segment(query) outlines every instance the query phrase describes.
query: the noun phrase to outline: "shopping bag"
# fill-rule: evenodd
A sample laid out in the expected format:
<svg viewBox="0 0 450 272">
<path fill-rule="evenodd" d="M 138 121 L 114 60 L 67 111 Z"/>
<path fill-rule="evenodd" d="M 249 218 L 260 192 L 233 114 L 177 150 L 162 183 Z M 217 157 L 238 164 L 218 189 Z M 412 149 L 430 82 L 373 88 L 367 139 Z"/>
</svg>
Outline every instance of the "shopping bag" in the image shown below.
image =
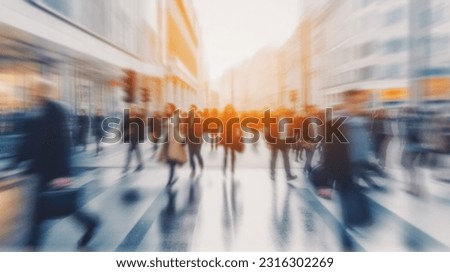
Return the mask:
<svg viewBox="0 0 450 272">
<path fill-rule="evenodd" d="M 65 217 L 71 215 L 76 212 L 80 208 L 79 204 L 82 192 L 82 188 L 68 187 L 61 188 L 57 188 L 44 191 L 38 194 L 38 203 L 41 217 L 45 219 L 55 219 Z"/>
</svg>

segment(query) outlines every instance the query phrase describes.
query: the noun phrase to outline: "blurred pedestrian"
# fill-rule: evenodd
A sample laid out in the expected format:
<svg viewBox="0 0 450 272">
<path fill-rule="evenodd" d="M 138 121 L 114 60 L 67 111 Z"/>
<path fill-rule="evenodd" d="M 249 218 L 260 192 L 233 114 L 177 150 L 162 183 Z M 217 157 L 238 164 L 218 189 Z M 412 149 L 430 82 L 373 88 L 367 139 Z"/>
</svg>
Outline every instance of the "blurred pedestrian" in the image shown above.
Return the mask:
<svg viewBox="0 0 450 272">
<path fill-rule="evenodd" d="M 85 151 L 87 146 L 87 138 L 89 127 L 89 118 L 84 109 L 81 109 L 79 114 L 77 118 L 77 146 L 81 146 L 82 147 L 82 151 Z"/>
<path fill-rule="evenodd" d="M 92 132 L 95 139 L 96 145 L 96 156 L 100 155 L 99 154 L 103 149 L 101 145 L 101 141 L 103 136 L 104 131 L 103 133 L 102 123 L 104 119 L 101 109 L 98 109 L 95 116 L 93 120 Z"/>
<path fill-rule="evenodd" d="M 405 108 L 402 119 L 403 124 L 404 146 L 401 158 L 401 162 L 406 171 L 408 175 L 409 181 L 409 187 L 406 191 L 416 196 L 420 196 L 422 193 L 422 185 L 420 183 L 420 178 L 418 178 L 418 166 L 420 158 L 423 152 L 422 143 L 421 144 L 422 122 L 421 117 L 417 110 L 411 107 L 407 107 L 409 108 Z"/>
<path fill-rule="evenodd" d="M 287 181 L 293 180 L 297 178 L 297 175 L 292 175 L 291 170 L 289 159 L 289 143 L 287 143 L 287 139 L 290 133 L 289 132 L 293 124 L 285 122 L 284 118 L 290 118 L 284 114 L 287 112 L 283 109 L 280 109 L 275 112 L 276 124 L 271 124 L 268 128 L 266 125 L 265 131 L 266 141 L 271 151 L 270 168 L 270 176 L 271 180 L 275 180 L 275 172 L 277 157 L 279 152 L 281 152 L 285 171 Z"/>
<path fill-rule="evenodd" d="M 222 139 L 219 144 L 221 144 L 224 148 L 223 174 L 226 175 L 228 163 L 228 158 L 230 155 L 231 165 L 231 170 L 232 176 L 234 176 L 235 170 L 236 155 L 236 151 L 243 151 L 243 143 L 240 142 L 241 136 L 242 134 L 241 129 L 238 123 L 233 124 L 233 120 L 237 121 L 238 115 L 233 105 L 228 104 L 224 109 L 221 119 L 221 126 L 220 130 Z"/>
<path fill-rule="evenodd" d="M 153 114 L 152 118 L 150 119 L 149 128 L 149 132 L 151 136 L 151 141 L 153 144 L 153 153 L 152 157 L 154 157 L 158 148 L 158 143 L 161 137 L 162 133 L 162 120 L 163 114 L 157 111 L 156 110 Z"/>
<path fill-rule="evenodd" d="M 36 102 L 36 108 L 34 112 L 33 119 L 27 124 L 31 127 L 27 131 L 32 135 L 27 135 L 26 140 L 32 142 L 25 142 L 24 145 L 30 149 L 26 158 L 31 160 L 29 167 L 29 172 L 35 175 L 38 181 L 37 192 L 35 202 L 30 228 L 30 235 L 26 245 L 33 250 L 37 249 L 41 241 L 41 228 L 44 221 L 48 219 L 49 209 L 62 207 L 44 207 L 41 196 L 45 193 L 54 189 L 64 187 L 70 185 L 70 141 L 67 112 L 62 105 L 50 99 L 49 94 L 54 86 L 51 83 L 42 79 L 38 79 L 33 84 L 31 91 L 31 98 Z M 98 224 L 98 219 L 91 215 L 79 209 L 72 214 L 78 222 L 82 224 L 85 228 L 85 232 L 78 243 L 79 248 L 85 247 L 91 239 Z"/>
<path fill-rule="evenodd" d="M 209 137 L 211 144 L 211 151 L 215 150 L 217 149 L 218 141 L 217 137 L 217 133 L 210 133 L 210 137 Z M 219 118 L 219 113 L 217 108 L 212 108 L 210 112 L 209 113 L 209 117 L 212 118 Z"/>
<path fill-rule="evenodd" d="M 329 129 L 325 131 L 327 141 L 324 142 L 323 159 L 323 164 L 328 182 L 335 182 L 338 191 L 340 195 L 339 199 L 341 206 L 344 227 L 341 231 L 341 237 L 344 250 L 353 250 L 353 244 L 347 233 L 347 228 L 355 226 L 365 226 L 372 223 L 373 218 L 368 199 L 362 192 L 361 188 L 358 184 L 359 174 L 358 166 L 355 162 L 355 149 L 363 148 L 363 152 L 358 155 L 364 157 L 368 149 L 364 146 L 359 146 L 361 139 L 354 137 L 364 130 L 354 129 L 349 121 L 349 117 L 357 117 L 362 115 L 364 111 L 364 104 L 365 98 L 364 93 L 358 90 L 349 90 L 344 95 L 344 100 L 343 111 L 340 118 L 344 118 L 348 117 L 339 128 L 339 130 L 335 131 Z M 327 120 L 328 123 L 327 128 L 337 120 Z"/>
<path fill-rule="evenodd" d="M 304 150 L 302 142 L 302 138 L 301 131 L 303 130 L 296 129 L 295 132 L 295 139 L 296 141 L 294 145 L 293 144 L 293 148 L 295 156 L 295 160 L 296 162 L 300 162 L 300 160 L 303 160 L 303 150 Z M 294 128 L 301 128 L 304 119 L 302 116 L 298 115 L 297 114 L 294 118 Z"/>
<path fill-rule="evenodd" d="M 145 133 L 145 123 L 136 105 L 131 105 L 129 113 L 124 115 L 124 142 L 129 144 L 126 161 L 123 171 L 123 173 L 127 173 L 132 157 L 132 153 L 135 152 L 137 157 L 138 162 L 138 166 L 136 167 L 136 171 L 142 170 L 144 166 L 139 144 L 144 141 Z"/>
<path fill-rule="evenodd" d="M 379 109 L 374 112 L 372 121 L 371 130 L 371 137 L 373 145 L 375 156 L 380 167 L 383 168 L 385 167 L 387 150 L 389 143 L 393 136 L 393 134 L 389 118 L 385 109 Z"/>
<path fill-rule="evenodd" d="M 352 90 L 344 93 L 344 98 L 346 105 L 346 110 L 344 111 L 347 117 L 346 124 L 349 134 L 348 134 L 350 145 L 350 151 L 353 174 L 355 178 L 355 182 L 359 183 L 359 180 L 363 180 L 368 185 L 376 189 L 384 189 L 372 177 L 372 173 L 382 177 L 386 176 L 379 166 L 373 162 L 373 158 L 372 154 L 373 149 L 370 134 L 370 119 L 369 115 L 365 109 L 365 104 L 367 101 L 367 94 L 361 90 Z"/>
<path fill-rule="evenodd" d="M 196 173 L 196 167 L 195 158 L 197 158 L 201 171 L 203 171 L 204 165 L 203 159 L 201 153 L 201 149 L 203 140 L 203 136 L 201 118 L 197 111 L 197 105 L 191 105 L 188 115 L 187 141 L 189 153 L 189 158 L 191 169 L 191 177 L 194 177 Z"/>
<path fill-rule="evenodd" d="M 317 135 L 318 135 L 316 119 L 317 118 L 313 113 L 313 109 L 309 107 L 306 117 L 302 121 L 302 125 L 301 129 L 302 135 L 302 147 L 305 153 L 305 162 L 303 170 L 304 174 L 310 174 L 312 167 L 312 162 L 316 148 L 317 144 Z"/>
<path fill-rule="evenodd" d="M 168 163 L 169 169 L 169 176 L 167 184 L 169 186 L 176 182 L 178 178 L 175 174 L 175 169 L 177 165 L 182 165 L 186 163 L 187 157 L 185 148 L 185 144 L 186 139 L 183 139 L 183 132 L 181 129 L 179 112 L 174 104 L 168 103 L 165 108 L 165 117 L 163 120 L 162 128 L 163 128 L 162 144 L 158 158 L 160 162 Z"/>
</svg>

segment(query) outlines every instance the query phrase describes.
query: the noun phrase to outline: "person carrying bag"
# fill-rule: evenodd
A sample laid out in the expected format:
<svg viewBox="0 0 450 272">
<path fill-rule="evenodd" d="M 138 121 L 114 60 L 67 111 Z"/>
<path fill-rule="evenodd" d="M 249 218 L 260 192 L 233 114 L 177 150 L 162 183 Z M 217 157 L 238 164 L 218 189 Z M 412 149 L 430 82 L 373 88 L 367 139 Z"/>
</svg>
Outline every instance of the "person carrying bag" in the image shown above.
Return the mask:
<svg viewBox="0 0 450 272">
<path fill-rule="evenodd" d="M 41 217 L 44 219 L 53 219 L 62 218 L 76 213 L 80 207 L 80 200 L 82 196 L 83 191 L 81 187 L 74 187 L 70 178 L 61 178 L 55 179 L 52 183 L 52 188 L 39 193 L 37 201 L 39 206 L 41 210 Z"/>
<path fill-rule="evenodd" d="M 97 218 L 80 210 L 80 202 L 81 188 L 72 187 L 70 176 L 70 161 L 71 153 L 67 111 L 61 104 L 48 98 L 53 87 L 51 83 L 43 79 L 36 79 L 30 91 L 30 97 L 36 107 L 31 114 L 29 125 L 23 146 L 27 148 L 28 155 L 23 157 L 30 161 L 26 172 L 36 177 L 38 184 L 33 198 L 34 202 L 31 218 L 29 236 L 25 245 L 29 250 L 37 250 L 41 242 L 41 228 L 45 220 L 60 218 L 73 215 L 78 222 L 85 226 L 86 231 L 78 243 L 78 248 L 84 248 L 92 237 L 98 224 Z"/>
</svg>

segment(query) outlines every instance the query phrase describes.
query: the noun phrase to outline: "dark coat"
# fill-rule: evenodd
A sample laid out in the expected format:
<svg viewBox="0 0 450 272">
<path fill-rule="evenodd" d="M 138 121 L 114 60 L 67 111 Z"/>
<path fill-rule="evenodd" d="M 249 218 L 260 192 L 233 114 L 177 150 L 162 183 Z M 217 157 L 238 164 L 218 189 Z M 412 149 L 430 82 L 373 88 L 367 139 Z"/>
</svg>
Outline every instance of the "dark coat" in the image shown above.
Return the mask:
<svg viewBox="0 0 450 272">
<path fill-rule="evenodd" d="M 125 116 L 123 125 L 124 135 L 124 139 L 125 143 L 137 144 L 144 141 L 145 137 L 145 124 L 143 119 L 138 117 L 135 117 Z"/>
<path fill-rule="evenodd" d="M 37 175 L 40 181 L 40 189 L 44 189 L 53 179 L 70 176 L 70 140 L 67 113 L 63 106 L 51 100 L 47 100 L 42 107 L 40 114 L 28 122 L 27 134 L 32 134 L 26 136 L 26 141 L 24 144 L 28 150 L 29 158 L 31 159 L 30 172 Z"/>
<path fill-rule="evenodd" d="M 96 115 L 93 120 L 92 131 L 93 136 L 97 137 L 95 138 L 100 138 L 103 136 L 102 123 L 104 119 L 104 117 L 100 115 Z"/>
<path fill-rule="evenodd" d="M 334 137 L 330 143 L 325 140 L 323 161 L 325 170 L 329 180 L 328 181 L 336 181 L 336 186 L 340 194 L 340 204 L 342 211 L 344 226 L 364 226 L 370 224 L 373 219 L 368 198 L 363 194 L 360 187 L 354 182 L 352 173 L 350 151 L 350 143 L 341 142 Z M 341 130 L 346 139 L 350 139 L 349 134 L 349 130 L 344 123 L 341 127 Z M 326 133 L 329 140 L 332 132 L 327 130 Z"/>
<path fill-rule="evenodd" d="M 326 133 L 326 139 L 330 139 L 333 141 L 327 142 L 325 141 L 323 154 L 322 161 L 327 173 L 328 177 L 332 180 L 336 181 L 338 186 L 343 187 L 347 185 L 352 182 L 351 158 L 350 155 L 350 143 L 345 143 L 341 142 L 335 137 L 331 138 L 332 131 L 328 130 L 324 133 Z M 348 131 L 344 125 L 340 127 L 342 132 L 347 139 L 351 139 L 348 136 Z M 327 127 L 331 127 L 328 123 Z"/>
<path fill-rule="evenodd" d="M 87 133 L 89 129 L 89 117 L 86 115 L 79 115 L 77 119 L 78 126 L 79 140 L 82 141 L 84 140 L 87 135 Z"/>
</svg>

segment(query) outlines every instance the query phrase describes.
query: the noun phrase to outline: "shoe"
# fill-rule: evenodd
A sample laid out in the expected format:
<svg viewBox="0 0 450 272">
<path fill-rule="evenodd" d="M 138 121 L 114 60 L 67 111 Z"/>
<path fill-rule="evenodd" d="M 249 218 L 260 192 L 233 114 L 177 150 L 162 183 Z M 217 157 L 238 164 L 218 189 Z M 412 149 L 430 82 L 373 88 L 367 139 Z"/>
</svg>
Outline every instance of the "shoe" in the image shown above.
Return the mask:
<svg viewBox="0 0 450 272">
<path fill-rule="evenodd" d="M 143 170 L 143 165 L 141 164 L 139 164 L 136 169 L 136 171 L 140 171 Z"/>
<path fill-rule="evenodd" d="M 297 179 L 297 176 L 295 175 L 288 175 L 287 177 L 287 181 L 289 181 Z"/>
<path fill-rule="evenodd" d="M 166 186 L 167 186 L 167 187 L 172 185 L 177 181 L 179 177 L 177 176 L 175 177 L 174 177 L 170 180 L 168 182 Z"/>
<path fill-rule="evenodd" d="M 407 193 L 417 197 L 421 197 L 423 196 L 423 192 L 422 191 L 419 187 L 413 186 L 409 187 L 411 188 L 406 189 L 406 191 Z"/>
<path fill-rule="evenodd" d="M 275 174 L 273 173 L 271 174 L 270 175 L 270 179 L 273 181 L 275 181 Z"/>
<path fill-rule="evenodd" d="M 98 228 L 99 223 L 99 219 L 95 217 L 94 217 L 87 227 L 86 231 L 79 241 L 78 242 L 77 248 L 81 250 L 82 249 L 86 248 L 87 245 L 92 238 Z"/>
</svg>

